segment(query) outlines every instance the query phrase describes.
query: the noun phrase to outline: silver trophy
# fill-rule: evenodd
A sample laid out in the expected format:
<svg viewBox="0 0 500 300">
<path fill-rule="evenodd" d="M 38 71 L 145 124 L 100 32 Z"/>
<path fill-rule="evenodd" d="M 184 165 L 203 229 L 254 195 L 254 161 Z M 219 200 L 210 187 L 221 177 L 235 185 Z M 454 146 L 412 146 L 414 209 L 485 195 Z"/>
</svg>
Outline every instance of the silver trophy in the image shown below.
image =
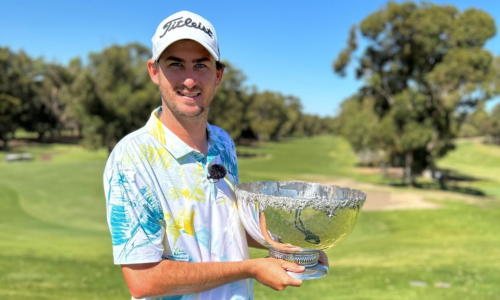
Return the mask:
<svg viewBox="0 0 500 300">
<path fill-rule="evenodd" d="M 287 260 L 306 267 L 303 273 L 288 272 L 291 276 L 303 280 L 320 278 L 328 274 L 328 268 L 318 263 L 319 251 L 333 247 L 347 237 L 352 231 L 356 223 L 360 211 L 366 199 L 366 194 L 358 190 L 323 184 L 300 182 L 269 182 L 254 182 L 242 183 L 236 186 L 235 190 L 240 218 L 248 234 L 261 244 L 269 249 L 269 255 L 275 258 Z"/>
</svg>

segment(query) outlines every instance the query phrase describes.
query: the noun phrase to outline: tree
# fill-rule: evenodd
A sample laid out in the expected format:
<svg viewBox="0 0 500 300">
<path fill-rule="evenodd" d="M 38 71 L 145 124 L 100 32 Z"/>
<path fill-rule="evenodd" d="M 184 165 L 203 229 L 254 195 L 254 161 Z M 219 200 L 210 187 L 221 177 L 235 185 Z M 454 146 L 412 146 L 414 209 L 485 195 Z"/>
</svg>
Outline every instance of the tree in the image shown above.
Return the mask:
<svg viewBox="0 0 500 300">
<path fill-rule="evenodd" d="M 66 108 L 65 98 L 68 98 L 68 89 L 74 78 L 65 66 L 54 63 L 47 63 L 40 59 L 35 60 L 36 66 L 35 89 L 35 93 L 29 101 L 29 109 L 23 113 L 23 122 L 21 122 L 22 127 L 28 131 L 37 132 L 39 141 L 41 141 L 48 132 L 51 139 L 57 131 L 59 134 L 66 120 L 65 116 Z"/>
<path fill-rule="evenodd" d="M 210 124 L 215 125 L 223 129 L 234 139 L 238 139 L 241 135 L 243 130 L 248 127 L 248 125 L 244 118 L 248 109 L 250 99 L 248 95 L 247 88 L 242 84 L 246 79 L 245 75 L 239 70 L 233 67 L 228 61 L 224 62 L 226 66 L 221 83 L 217 88 L 216 93 L 210 107 L 210 111 L 208 121 Z"/>
<path fill-rule="evenodd" d="M 154 108 L 160 106 L 161 102 L 157 86 L 150 81 L 146 63 L 150 56 L 149 49 L 138 44 L 134 43 L 123 46 L 116 45 L 105 49 L 99 53 L 90 53 L 88 65 L 82 68 L 71 87 L 71 95 L 73 99 L 73 111 L 83 127 L 83 145 L 88 148 L 95 149 L 104 146 L 110 151 L 123 136 L 143 126 Z M 74 65 L 79 66 L 76 60 Z"/>
<path fill-rule="evenodd" d="M 33 109 L 33 99 L 35 98 L 37 89 L 35 80 L 38 74 L 35 64 L 24 52 L 20 51 L 16 53 L 7 48 L 0 48 L 0 137 L 6 147 L 9 138 L 13 136 L 16 129 L 20 127 L 28 127 L 32 121 L 30 118 Z"/>
<path fill-rule="evenodd" d="M 241 71 L 233 67 L 229 62 L 225 62 L 226 67 L 221 84 L 217 89 L 215 96 L 210 107 L 209 122 L 222 128 L 235 140 L 246 139 L 257 139 L 262 141 L 271 139 L 278 140 L 293 135 L 305 135 L 304 121 L 300 119 L 304 116 L 301 112 L 302 107 L 298 98 L 291 96 L 284 96 L 278 93 L 269 91 L 263 92 L 258 92 L 256 88 L 251 88 L 244 86 L 245 76 Z M 318 129 L 313 133 L 319 132 L 328 128 L 328 123 L 321 123 L 322 119 L 316 117 L 317 125 Z M 307 130 L 307 134 L 312 136 L 311 130 Z"/>
<path fill-rule="evenodd" d="M 493 143 L 498 144 L 500 145 L 500 104 L 499 104 L 495 106 L 491 112 L 491 114 L 488 119 L 488 125 L 486 131 L 486 132 L 491 138 Z"/>
<path fill-rule="evenodd" d="M 56 129 L 59 135 L 62 129 L 77 129 L 77 124 L 71 112 L 70 106 L 72 98 L 71 91 L 71 87 L 78 73 L 75 71 L 79 70 L 75 65 L 73 60 L 67 67 L 54 63 L 43 63 L 43 70 L 41 74 L 41 78 L 38 85 L 37 95 L 35 99 L 39 104 L 44 106 L 51 118 L 50 119 L 51 123 L 46 126 L 45 130 L 50 132 L 52 137 Z M 40 130 L 44 130 L 43 126 L 39 124 Z"/>
<path fill-rule="evenodd" d="M 491 54 L 483 48 L 486 41 L 497 32 L 493 19 L 486 13 L 472 8 L 461 13 L 454 6 L 439 6 L 428 3 L 416 4 L 412 2 L 396 3 L 390 1 L 385 8 L 373 13 L 352 29 L 346 49 L 340 53 L 333 66 L 336 73 L 344 75 L 348 65 L 357 51 L 357 32 L 363 36 L 365 48 L 357 61 L 356 70 L 357 79 L 364 79 L 365 84 L 358 93 L 361 101 L 373 101 L 373 110 L 384 132 L 394 134 L 392 139 L 383 139 L 390 144 L 377 144 L 380 138 L 369 138 L 373 146 L 380 146 L 391 155 L 403 155 L 406 169 L 405 176 L 411 185 L 415 184 L 415 176 L 425 168 L 434 169 L 435 160 L 454 148 L 453 140 L 457 135 L 464 116 L 464 107 L 474 107 L 477 103 L 486 101 L 497 93 L 498 70 Z M 380 132 L 370 130 L 367 134 L 376 135 Z"/>
<path fill-rule="evenodd" d="M 17 98 L 11 96 L 7 94 L 2 93 L 0 96 L 0 139 L 3 143 L 3 145 L 0 149 L 4 147 L 8 147 L 8 140 L 9 142 L 8 134 L 13 132 L 15 129 L 15 118 L 21 110 L 21 100 Z"/>
<path fill-rule="evenodd" d="M 272 139 L 279 140 L 286 136 L 290 135 L 292 131 L 294 123 L 298 120 L 301 108 L 300 102 L 297 98 L 289 96 L 284 96 L 278 93 L 275 93 L 268 91 L 260 93 L 256 92 L 252 94 L 246 118 L 250 123 L 250 128 L 258 139 L 260 141 L 264 141 Z"/>
<path fill-rule="evenodd" d="M 470 137 L 481 136 L 487 134 L 487 130 L 489 125 L 489 119 L 490 117 L 485 109 L 484 103 L 479 103 L 476 109 L 472 113 L 468 114 L 460 128 L 460 137 Z"/>
</svg>

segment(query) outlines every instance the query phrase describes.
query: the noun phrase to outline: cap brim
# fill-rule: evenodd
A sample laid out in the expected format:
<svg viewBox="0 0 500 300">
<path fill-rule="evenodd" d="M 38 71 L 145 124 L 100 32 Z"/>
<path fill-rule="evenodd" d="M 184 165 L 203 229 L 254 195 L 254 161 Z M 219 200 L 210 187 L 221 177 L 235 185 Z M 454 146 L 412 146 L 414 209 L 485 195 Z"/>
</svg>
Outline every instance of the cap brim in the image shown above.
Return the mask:
<svg viewBox="0 0 500 300">
<path fill-rule="evenodd" d="M 159 61 L 158 60 L 166 49 L 171 45 L 176 42 L 182 40 L 191 40 L 196 42 L 203 46 L 214 58 L 216 61 L 220 61 L 220 58 L 210 46 L 205 43 L 199 41 L 195 39 L 187 37 L 179 37 L 181 38 L 174 39 L 169 43 L 164 46 L 158 53 L 157 57 L 153 57 L 154 62 L 155 61 Z"/>
</svg>

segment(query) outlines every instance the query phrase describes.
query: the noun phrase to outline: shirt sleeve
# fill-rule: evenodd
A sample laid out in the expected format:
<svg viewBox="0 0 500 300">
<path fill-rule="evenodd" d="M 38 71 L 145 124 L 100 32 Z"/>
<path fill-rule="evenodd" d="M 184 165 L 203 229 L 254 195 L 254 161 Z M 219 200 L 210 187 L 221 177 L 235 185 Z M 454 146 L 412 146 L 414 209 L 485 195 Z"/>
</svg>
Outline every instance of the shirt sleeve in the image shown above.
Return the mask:
<svg viewBox="0 0 500 300">
<path fill-rule="evenodd" d="M 104 172 L 104 185 L 106 197 L 106 203 L 107 219 L 112 239 L 114 264 L 130 264 L 158 262 L 162 260 L 164 231 L 164 218 L 160 204 L 154 188 L 146 181 L 144 177 L 135 170 L 128 167 L 124 167 L 119 163 L 114 163 L 111 168 Z"/>
</svg>

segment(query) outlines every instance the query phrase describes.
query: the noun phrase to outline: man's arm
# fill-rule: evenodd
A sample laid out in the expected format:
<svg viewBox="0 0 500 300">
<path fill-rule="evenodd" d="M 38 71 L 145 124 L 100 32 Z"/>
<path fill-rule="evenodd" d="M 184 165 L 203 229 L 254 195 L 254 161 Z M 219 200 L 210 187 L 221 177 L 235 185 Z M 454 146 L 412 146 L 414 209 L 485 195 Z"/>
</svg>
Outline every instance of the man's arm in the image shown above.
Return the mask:
<svg viewBox="0 0 500 300">
<path fill-rule="evenodd" d="M 235 262 L 212 262 L 200 263 L 163 260 L 158 263 L 136 264 L 122 265 L 122 270 L 129 289 L 134 298 L 140 298 L 156 296 L 169 296 L 196 293 L 212 289 L 225 284 L 242 279 L 253 278 L 265 285 L 277 290 L 282 290 L 289 286 L 300 286 L 303 281 L 293 278 L 285 271 L 304 272 L 304 267 L 282 260 L 271 258 L 261 258 Z"/>
</svg>

